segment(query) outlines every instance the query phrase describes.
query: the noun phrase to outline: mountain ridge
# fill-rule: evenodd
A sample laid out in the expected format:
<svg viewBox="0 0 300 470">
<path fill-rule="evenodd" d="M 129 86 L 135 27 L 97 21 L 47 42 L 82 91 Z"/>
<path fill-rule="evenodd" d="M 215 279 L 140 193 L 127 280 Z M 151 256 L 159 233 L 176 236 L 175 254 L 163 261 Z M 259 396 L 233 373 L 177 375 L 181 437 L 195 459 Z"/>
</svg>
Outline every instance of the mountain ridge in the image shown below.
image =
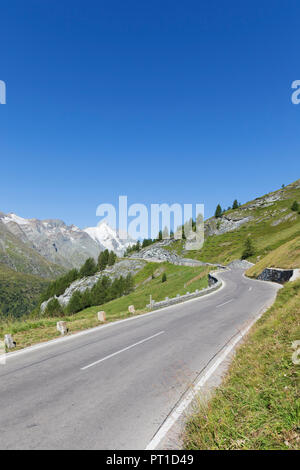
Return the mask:
<svg viewBox="0 0 300 470">
<path fill-rule="evenodd" d="M 0 211 L 0 248 L 2 246 L 0 253 L 0 261 L 18 271 L 39 275 L 43 277 L 53 277 L 52 275 L 61 274 L 61 270 L 52 268 L 51 275 L 43 269 L 37 270 L 34 264 L 32 271 L 29 269 L 22 269 L 22 263 L 17 263 L 11 258 L 16 258 L 17 251 L 22 259 L 21 252 L 23 251 L 25 259 L 27 251 L 29 250 L 33 259 L 38 257 L 31 252 L 35 252 L 39 257 L 41 265 L 48 264 L 51 272 L 52 265 L 63 267 L 65 269 L 80 268 L 87 258 L 92 257 L 96 260 L 102 250 L 108 249 L 116 252 L 117 255 L 121 256 L 132 241 L 128 240 L 125 241 L 121 240 L 117 232 L 112 229 L 105 223 L 95 227 L 89 227 L 83 230 L 74 225 L 66 225 L 62 220 L 56 219 L 50 219 L 40 220 L 35 218 L 29 219 L 22 218 L 14 213 L 5 214 Z M 4 240 L 10 239 L 9 247 Z M 12 257 L 12 251 L 16 253 Z"/>
</svg>

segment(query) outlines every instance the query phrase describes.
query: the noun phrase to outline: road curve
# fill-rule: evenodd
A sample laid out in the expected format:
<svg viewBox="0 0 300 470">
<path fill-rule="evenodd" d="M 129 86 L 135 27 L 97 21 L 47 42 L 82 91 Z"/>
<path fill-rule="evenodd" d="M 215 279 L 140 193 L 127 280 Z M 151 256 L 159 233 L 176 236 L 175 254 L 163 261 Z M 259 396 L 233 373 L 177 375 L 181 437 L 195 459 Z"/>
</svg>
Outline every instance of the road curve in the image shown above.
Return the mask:
<svg viewBox="0 0 300 470">
<path fill-rule="evenodd" d="M 118 323 L 107 328 L 98 328 L 85 335 L 79 335 L 67 341 L 58 341 L 41 348 L 7 358 L 6 365 L 0 365 L 0 394 L 1 398 L 0 419 L 0 449 L 144 449 L 184 392 L 211 360 L 242 327 L 274 300 L 279 286 L 269 283 L 247 279 L 243 275 L 243 270 L 236 269 L 222 272 L 219 276 L 225 284 L 222 289 L 210 295 L 166 308 L 132 320 Z"/>
</svg>

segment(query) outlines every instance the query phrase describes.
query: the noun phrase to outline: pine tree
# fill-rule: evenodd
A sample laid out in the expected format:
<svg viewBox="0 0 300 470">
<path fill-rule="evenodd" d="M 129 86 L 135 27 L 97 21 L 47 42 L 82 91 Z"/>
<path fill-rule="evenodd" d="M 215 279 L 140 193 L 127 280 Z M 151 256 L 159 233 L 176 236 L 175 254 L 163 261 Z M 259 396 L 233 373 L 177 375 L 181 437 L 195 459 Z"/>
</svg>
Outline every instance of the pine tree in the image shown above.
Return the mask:
<svg viewBox="0 0 300 470">
<path fill-rule="evenodd" d="M 222 209 L 220 204 L 218 204 L 215 211 L 215 216 L 216 218 L 220 218 L 222 215 Z"/>
<path fill-rule="evenodd" d="M 82 301 L 81 303 L 82 296 L 79 290 L 75 291 L 74 292 L 70 300 L 67 307 L 67 311 L 69 314 L 73 314 L 79 312 L 81 309 Z"/>
<path fill-rule="evenodd" d="M 294 201 L 291 207 L 292 211 L 298 212 L 300 208 L 299 209 L 299 205 L 297 201 Z"/>
<path fill-rule="evenodd" d="M 232 208 L 234 210 L 238 208 L 239 206 L 238 201 L 236 198 L 233 203 Z"/>
<path fill-rule="evenodd" d="M 91 306 L 92 305 L 91 298 L 91 291 L 88 289 L 86 289 L 81 295 L 81 308 L 82 310 Z"/>
<path fill-rule="evenodd" d="M 105 250 L 99 254 L 98 261 L 98 267 L 100 271 L 104 270 L 107 266 L 109 262 L 109 252 L 107 249 Z"/>
<path fill-rule="evenodd" d="M 115 253 L 112 251 L 110 251 L 109 254 L 108 261 L 108 265 L 111 266 L 115 264 L 116 258 L 117 257 Z"/>
<path fill-rule="evenodd" d="M 134 287 L 134 283 L 132 275 L 130 273 L 126 276 L 124 286 L 124 294 L 127 295 L 131 292 L 133 291 Z"/>
<path fill-rule="evenodd" d="M 81 268 L 79 272 L 80 279 L 81 278 L 91 276 L 95 274 L 97 270 L 97 267 L 94 259 L 89 257 Z"/>
<path fill-rule="evenodd" d="M 255 250 L 251 239 L 249 238 L 251 237 L 247 237 L 244 244 L 244 249 L 242 255 L 242 259 L 246 259 L 254 255 L 255 254 Z"/>
<path fill-rule="evenodd" d="M 165 271 L 162 276 L 162 283 L 166 282 L 167 281 L 167 277 Z"/>
</svg>

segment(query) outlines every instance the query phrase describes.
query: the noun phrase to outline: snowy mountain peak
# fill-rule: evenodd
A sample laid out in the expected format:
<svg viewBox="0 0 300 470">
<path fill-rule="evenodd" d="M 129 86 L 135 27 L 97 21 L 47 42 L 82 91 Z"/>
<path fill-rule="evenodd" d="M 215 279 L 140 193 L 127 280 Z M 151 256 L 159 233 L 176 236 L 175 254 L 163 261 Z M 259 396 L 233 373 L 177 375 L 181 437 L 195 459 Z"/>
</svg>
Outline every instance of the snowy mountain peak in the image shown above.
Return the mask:
<svg viewBox="0 0 300 470">
<path fill-rule="evenodd" d="M 127 247 L 135 242 L 131 239 L 121 239 L 116 231 L 111 228 L 104 222 L 96 227 L 90 227 L 83 230 L 74 225 L 68 226 L 62 221 L 57 219 L 37 220 L 39 219 L 26 219 L 19 216 L 14 213 L 5 214 L 0 212 L 0 224 L 3 223 L 10 232 L 24 243 L 28 245 L 42 256 L 53 263 L 63 266 L 68 269 L 74 267 L 79 268 L 86 260 L 89 257 L 98 258 L 100 252 L 106 249 L 114 251 L 117 255 L 122 256 Z"/>
<path fill-rule="evenodd" d="M 127 239 L 120 239 L 118 232 L 111 228 L 106 222 L 101 222 L 98 226 L 94 227 L 89 227 L 84 230 L 89 236 L 101 246 L 104 246 L 106 249 L 114 251 L 119 255 L 122 255 L 128 246 L 133 245 L 134 241 L 128 237 Z"/>
</svg>

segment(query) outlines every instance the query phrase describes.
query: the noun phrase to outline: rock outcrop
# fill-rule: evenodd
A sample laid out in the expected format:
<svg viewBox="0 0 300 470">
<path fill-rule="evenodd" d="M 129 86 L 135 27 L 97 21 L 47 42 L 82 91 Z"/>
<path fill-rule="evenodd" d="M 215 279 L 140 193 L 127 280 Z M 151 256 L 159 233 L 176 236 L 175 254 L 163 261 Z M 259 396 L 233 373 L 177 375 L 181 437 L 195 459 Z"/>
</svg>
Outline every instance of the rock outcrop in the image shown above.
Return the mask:
<svg viewBox="0 0 300 470">
<path fill-rule="evenodd" d="M 202 266 L 208 264 L 197 260 L 180 257 L 175 251 L 166 249 L 165 246 L 172 246 L 173 240 L 163 240 L 143 249 L 138 252 L 134 252 L 130 257 L 130 259 L 142 259 L 148 261 L 160 263 L 163 262 L 168 262 L 172 264 L 186 266 Z"/>
<path fill-rule="evenodd" d="M 129 274 L 134 275 L 142 269 L 145 265 L 145 261 L 141 260 L 125 259 L 118 262 L 114 265 L 110 267 L 108 267 L 104 270 L 95 274 L 95 275 L 87 277 L 74 281 L 66 290 L 61 296 L 57 297 L 60 304 L 64 307 L 68 304 L 72 296 L 75 291 L 80 291 L 81 293 L 88 289 L 91 289 L 97 282 L 101 277 L 106 276 L 113 280 L 122 276 L 125 277 Z M 44 311 L 48 303 L 51 299 L 47 300 L 41 306 L 41 311 Z"/>
</svg>

